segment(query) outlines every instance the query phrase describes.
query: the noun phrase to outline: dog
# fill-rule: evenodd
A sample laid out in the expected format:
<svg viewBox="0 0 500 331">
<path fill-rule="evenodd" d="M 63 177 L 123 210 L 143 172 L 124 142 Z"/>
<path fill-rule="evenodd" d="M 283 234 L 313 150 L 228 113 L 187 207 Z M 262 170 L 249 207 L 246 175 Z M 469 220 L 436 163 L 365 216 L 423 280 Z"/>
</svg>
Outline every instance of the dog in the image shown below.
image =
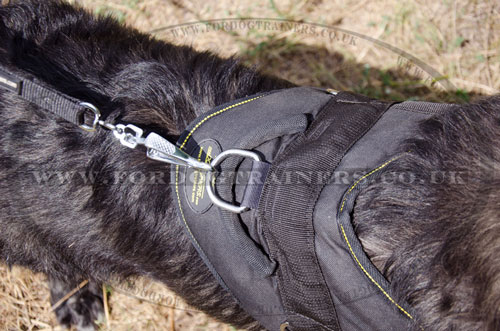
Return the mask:
<svg viewBox="0 0 500 331">
<path fill-rule="evenodd" d="M 87 132 L 0 88 L 0 177 L 0 204 L 1 208 L 0 259 L 9 265 L 21 265 L 48 276 L 51 289 L 51 302 L 55 303 L 83 280 L 90 279 L 90 284 L 56 309 L 57 320 L 64 326 L 76 325 L 80 330 L 93 329 L 102 311 L 101 282 L 135 276 L 146 276 L 163 283 L 193 306 L 220 320 L 244 329 L 257 330 L 262 327 L 240 308 L 235 298 L 219 285 L 196 251 L 179 223 L 173 203 L 173 193 L 167 177 L 162 179 L 165 185 L 141 185 L 115 176 L 121 172 L 165 173 L 166 165 L 144 157 L 143 152 L 121 147 L 105 129 Z M 424 179 L 437 170 L 448 173 L 460 171 L 466 175 L 455 180 L 400 182 L 375 181 L 361 191 L 354 207 L 354 228 L 368 256 L 390 282 L 395 293 L 409 303 L 415 311 L 421 328 L 432 330 L 496 330 L 500 328 L 500 260 L 496 251 L 500 246 L 500 98 L 493 96 L 420 123 L 420 138 L 406 142 L 401 148 L 412 152 L 389 165 L 387 171 L 397 173 L 411 173 L 418 179 Z M 97 105 L 110 122 L 125 121 L 153 131 L 175 142 L 182 130 L 199 115 L 217 105 L 260 92 L 292 87 L 289 82 L 262 74 L 241 64 L 235 59 L 221 59 L 211 54 L 197 52 L 188 47 L 171 45 L 121 25 L 110 17 L 95 17 L 84 10 L 56 0 L 46 1 L 27 0 L 0 7 L 0 64 L 15 73 L 26 75 L 65 94 Z M 66 171 L 78 169 L 98 177 L 101 181 L 84 184 L 75 180 L 65 184 L 38 185 L 32 174 L 49 173 L 55 170 Z"/>
</svg>

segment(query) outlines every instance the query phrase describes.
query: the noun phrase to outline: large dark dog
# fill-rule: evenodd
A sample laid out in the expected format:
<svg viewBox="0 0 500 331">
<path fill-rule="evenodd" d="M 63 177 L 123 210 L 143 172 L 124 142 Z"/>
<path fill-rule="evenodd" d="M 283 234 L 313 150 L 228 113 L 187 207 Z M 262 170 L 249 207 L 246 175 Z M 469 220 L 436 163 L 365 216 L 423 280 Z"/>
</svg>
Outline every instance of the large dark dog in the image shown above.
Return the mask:
<svg viewBox="0 0 500 331">
<path fill-rule="evenodd" d="M 199 257 L 177 221 L 169 185 L 141 185 L 115 176 L 121 172 L 168 173 L 168 165 L 144 158 L 144 152 L 125 149 L 105 129 L 89 134 L 6 91 L 0 90 L 0 209 L 0 258 L 9 265 L 18 264 L 49 275 L 52 286 L 52 301 L 56 301 L 83 279 L 91 279 L 92 284 L 56 311 L 60 323 L 90 327 L 102 308 L 96 284 L 114 278 L 143 275 L 163 282 L 192 305 L 222 320 L 240 327 L 256 329 L 259 325 L 240 309 L 234 298 L 222 289 Z M 500 328 L 500 207 L 500 98 L 493 97 L 421 123 L 421 138 L 401 148 L 412 152 L 390 165 L 388 171 L 411 173 L 420 179 L 437 170 L 446 173 L 460 171 L 467 174 L 456 180 L 401 182 L 376 182 L 367 187 L 358 198 L 354 214 L 356 230 L 369 256 L 390 281 L 399 297 L 404 298 L 413 306 L 423 329 L 440 330 L 494 330 Z M 170 45 L 119 25 L 111 19 L 93 17 L 84 11 L 62 3 L 32 0 L 0 8 L 0 63 L 14 72 L 34 77 L 37 81 L 72 96 L 97 104 L 110 122 L 119 120 L 153 130 L 174 141 L 181 130 L 198 115 L 216 105 L 254 93 L 292 86 L 287 82 L 264 76 L 231 60 L 222 60 L 212 55 Z M 55 183 L 38 184 L 35 175 L 78 169 L 101 179 L 92 185 L 72 180 L 62 185 Z"/>
</svg>

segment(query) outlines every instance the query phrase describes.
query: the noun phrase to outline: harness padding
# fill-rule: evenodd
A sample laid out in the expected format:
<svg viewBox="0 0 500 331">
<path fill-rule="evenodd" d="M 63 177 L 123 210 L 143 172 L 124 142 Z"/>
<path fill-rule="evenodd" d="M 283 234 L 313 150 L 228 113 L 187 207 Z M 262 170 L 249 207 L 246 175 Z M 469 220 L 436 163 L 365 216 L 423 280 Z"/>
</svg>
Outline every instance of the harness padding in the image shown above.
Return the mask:
<svg viewBox="0 0 500 331">
<path fill-rule="evenodd" d="M 240 157 L 229 158 L 221 163 L 219 176 L 211 184 L 221 199 L 233 204 L 247 204 L 251 209 L 240 214 L 232 213 L 212 204 L 206 193 L 206 176 L 200 171 L 173 166 L 172 175 L 178 207 L 179 219 L 200 255 L 221 285 L 233 294 L 245 310 L 271 331 L 285 327 L 292 330 L 406 330 L 416 325 L 417 321 L 407 303 L 397 299 L 390 289 L 390 284 L 368 259 L 352 227 L 350 216 L 357 193 L 394 160 L 405 155 L 400 149 L 404 140 L 416 137 L 417 123 L 449 109 L 453 106 L 421 102 L 388 103 L 345 92 L 333 93 L 319 88 L 299 87 L 254 95 L 217 107 L 195 120 L 180 137 L 178 146 L 200 161 L 208 163 L 221 152 L 233 149 L 251 150 L 260 156 L 262 162 Z"/>
</svg>

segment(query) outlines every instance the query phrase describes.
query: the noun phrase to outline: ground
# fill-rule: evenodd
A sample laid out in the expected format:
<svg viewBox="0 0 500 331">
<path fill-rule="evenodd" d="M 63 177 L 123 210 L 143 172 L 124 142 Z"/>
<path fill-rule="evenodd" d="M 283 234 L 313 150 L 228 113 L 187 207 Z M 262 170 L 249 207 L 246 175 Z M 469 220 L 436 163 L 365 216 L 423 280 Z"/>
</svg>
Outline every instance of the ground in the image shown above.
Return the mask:
<svg viewBox="0 0 500 331">
<path fill-rule="evenodd" d="M 184 1 L 173 0 L 72 0 L 97 14 L 114 16 L 124 23 L 174 43 L 194 46 L 198 50 L 209 50 L 226 57 L 236 55 L 243 57 L 245 62 L 267 72 L 303 85 L 323 86 L 340 90 L 349 90 L 382 99 L 403 100 L 407 99 L 450 102 L 462 102 L 500 92 L 500 3 L 496 0 L 440 0 L 401 1 L 397 0 L 370 1 L 366 0 L 292 0 L 284 1 L 258 0 L 241 3 L 225 0 Z M 133 284 L 109 285 L 103 289 L 108 295 L 108 321 L 101 326 L 104 330 L 235 330 L 230 326 L 224 325 L 188 307 L 178 298 L 161 285 L 141 278 Z M 51 310 L 45 276 L 16 267 L 11 270 L 0 263 L 0 330 L 44 330 L 59 329 Z M 197 22 L 224 18 L 234 18 L 224 21 Z M 175 27 L 171 26 L 191 22 L 195 23 Z"/>
</svg>

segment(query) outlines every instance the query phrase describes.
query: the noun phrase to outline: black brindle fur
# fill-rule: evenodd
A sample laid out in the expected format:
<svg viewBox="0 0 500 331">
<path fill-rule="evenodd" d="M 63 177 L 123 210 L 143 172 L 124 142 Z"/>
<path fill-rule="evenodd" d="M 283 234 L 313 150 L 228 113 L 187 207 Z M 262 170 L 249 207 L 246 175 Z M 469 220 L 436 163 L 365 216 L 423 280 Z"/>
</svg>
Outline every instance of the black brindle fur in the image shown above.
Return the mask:
<svg viewBox="0 0 500 331">
<path fill-rule="evenodd" d="M 240 309 L 233 297 L 221 288 L 200 259 L 177 221 L 168 183 L 168 165 L 145 158 L 143 150 L 129 150 L 118 144 L 106 130 L 88 133 L 7 92 L 0 91 L 0 258 L 9 265 L 23 265 L 49 276 L 54 303 L 83 279 L 91 279 L 91 284 L 56 311 L 59 321 L 64 325 L 75 324 L 81 329 L 90 328 L 102 310 L 98 283 L 112 279 L 141 275 L 161 281 L 192 305 L 221 320 L 243 328 L 258 329 L 259 325 Z M 418 178 L 426 178 L 431 171 L 465 170 L 468 174 L 460 185 L 445 180 L 439 186 L 424 180 L 411 184 L 376 182 L 366 188 L 358 198 L 354 214 L 357 232 L 371 258 L 390 280 L 400 298 L 405 298 L 415 308 L 421 327 L 431 330 L 494 330 L 500 327 L 500 202 L 499 186 L 500 148 L 500 98 L 493 97 L 478 103 L 464 106 L 459 111 L 432 119 L 420 125 L 423 139 L 409 143 L 411 154 L 389 166 L 391 171 L 412 173 Z M 0 63 L 11 70 L 34 78 L 67 94 L 98 105 L 109 120 L 136 124 L 175 140 L 180 131 L 198 115 L 216 105 L 257 92 L 292 86 L 288 82 L 265 76 L 241 65 L 234 59 L 222 59 L 207 53 L 198 53 L 189 48 L 170 45 L 123 26 L 108 18 L 96 18 L 84 11 L 59 2 L 31 0 L 0 8 Z M 37 183 L 35 174 L 77 169 L 101 179 L 92 185 L 71 180 L 63 185 Z M 133 172 L 165 174 L 164 185 L 139 185 L 128 180 L 117 180 L 116 174 Z"/>
</svg>

